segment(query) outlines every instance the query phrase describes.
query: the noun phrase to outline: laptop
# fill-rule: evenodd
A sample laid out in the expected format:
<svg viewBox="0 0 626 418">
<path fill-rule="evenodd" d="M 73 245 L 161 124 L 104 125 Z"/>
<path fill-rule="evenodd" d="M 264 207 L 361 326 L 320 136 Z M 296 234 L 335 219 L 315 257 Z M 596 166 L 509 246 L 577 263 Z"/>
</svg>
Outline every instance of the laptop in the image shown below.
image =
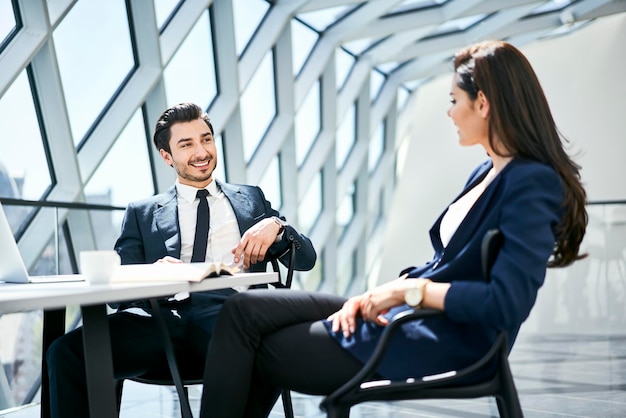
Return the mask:
<svg viewBox="0 0 626 418">
<path fill-rule="evenodd" d="M 8 283 L 42 283 L 61 282 L 84 281 L 84 276 L 80 274 L 29 276 L 6 216 L 1 204 L 0 205 L 0 281 Z"/>
</svg>

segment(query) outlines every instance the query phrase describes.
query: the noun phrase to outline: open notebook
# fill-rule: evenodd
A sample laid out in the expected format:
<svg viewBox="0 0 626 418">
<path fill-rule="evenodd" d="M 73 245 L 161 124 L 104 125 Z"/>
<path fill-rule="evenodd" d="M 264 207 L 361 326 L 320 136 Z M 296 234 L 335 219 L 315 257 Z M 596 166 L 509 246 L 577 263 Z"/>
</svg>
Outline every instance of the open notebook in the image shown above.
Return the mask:
<svg viewBox="0 0 626 418">
<path fill-rule="evenodd" d="M 45 283 L 54 282 L 83 281 L 84 277 L 79 274 L 57 275 L 35 276 L 29 276 L 28 272 L 21 256 L 20 252 L 1 204 L 0 205 L 0 281 L 11 283 Z"/>
</svg>

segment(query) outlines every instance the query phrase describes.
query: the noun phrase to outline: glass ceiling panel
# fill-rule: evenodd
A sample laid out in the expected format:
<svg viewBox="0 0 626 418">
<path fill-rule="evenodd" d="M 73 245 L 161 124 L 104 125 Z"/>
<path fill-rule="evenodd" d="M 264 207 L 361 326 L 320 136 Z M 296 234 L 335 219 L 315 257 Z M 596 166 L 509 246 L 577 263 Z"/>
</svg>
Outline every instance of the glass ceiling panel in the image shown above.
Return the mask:
<svg viewBox="0 0 626 418">
<path fill-rule="evenodd" d="M 352 41 L 342 44 L 343 47 L 352 54 L 357 56 L 361 54 L 372 46 L 378 43 L 385 38 L 363 38 L 365 39 L 360 39 Z"/>
<path fill-rule="evenodd" d="M 12 4 L 11 0 L 0 0 L 0 52 L 3 48 L 4 50 L 5 42 L 16 27 L 16 21 Z"/>
<path fill-rule="evenodd" d="M 163 75 L 168 107 L 183 102 L 194 102 L 206 110 L 217 94 L 217 87 L 215 73 L 214 53 L 211 34 L 210 15 L 208 9 L 199 19 L 165 69 Z"/>
<path fill-rule="evenodd" d="M 376 99 L 379 93 L 385 82 L 386 77 L 378 71 L 372 69 L 370 77 L 370 98 L 372 102 Z"/>
<path fill-rule="evenodd" d="M 480 14 L 471 16 L 463 17 L 446 21 L 435 29 L 432 33 L 422 39 L 422 40 L 439 36 L 451 34 L 457 32 L 464 31 L 475 25 L 484 19 L 489 15 L 487 14 Z"/>
<path fill-rule="evenodd" d="M 235 39 L 237 56 L 240 56 L 251 39 L 270 6 L 266 1 L 262 0 L 232 0 L 234 19 Z"/>
<path fill-rule="evenodd" d="M 274 82 L 273 59 L 273 52 L 269 49 L 246 89 L 241 96 L 240 103 L 242 126 L 244 157 L 247 163 L 251 158 L 273 119 L 276 113 L 276 102 Z"/>
<path fill-rule="evenodd" d="M 68 112 L 74 143 L 78 145 L 84 136 L 135 65 L 125 1 L 121 0 L 109 0 L 105 8 L 99 0 L 83 0 L 76 3 L 54 32 L 53 36 Z"/>
<path fill-rule="evenodd" d="M 0 99 L 0 124 L 3 130 L 0 140 L 0 146 L 2 150 L 0 157 L 0 196 L 38 201 L 52 184 L 51 170 L 48 166 L 44 145 L 31 90 L 29 84 L 27 73 L 24 69 Z M 33 208 L 20 208 L 19 219 L 9 219 L 13 226 L 17 226 Z M 7 217 L 11 218 L 15 208 L 5 208 Z"/>
<path fill-rule="evenodd" d="M 526 17 L 533 16 L 560 10 L 566 7 L 575 2 L 575 0 L 551 0 L 532 10 Z"/>
<path fill-rule="evenodd" d="M 318 38 L 318 34 L 313 30 L 296 19 L 292 19 L 291 22 L 292 50 L 292 56 L 293 74 L 296 75 L 299 73 L 311 52 Z"/>
<path fill-rule="evenodd" d="M 183 0 L 154 0 L 154 4 L 156 19 L 157 26 L 161 31 L 172 15 L 175 10 L 185 1 Z"/>
<path fill-rule="evenodd" d="M 400 4 L 392 8 L 387 12 L 387 16 L 392 14 L 396 14 L 410 11 L 414 11 L 427 8 L 433 7 L 440 6 L 448 2 L 450 0 L 405 0 Z"/>
<path fill-rule="evenodd" d="M 332 25 L 340 20 L 357 7 L 360 7 L 358 6 L 339 6 L 298 14 L 297 17 L 317 31 L 322 32 Z"/>
<path fill-rule="evenodd" d="M 355 62 L 355 57 L 347 52 L 342 48 L 337 48 L 335 51 L 336 82 L 337 90 L 340 90 L 344 84 Z"/>
</svg>

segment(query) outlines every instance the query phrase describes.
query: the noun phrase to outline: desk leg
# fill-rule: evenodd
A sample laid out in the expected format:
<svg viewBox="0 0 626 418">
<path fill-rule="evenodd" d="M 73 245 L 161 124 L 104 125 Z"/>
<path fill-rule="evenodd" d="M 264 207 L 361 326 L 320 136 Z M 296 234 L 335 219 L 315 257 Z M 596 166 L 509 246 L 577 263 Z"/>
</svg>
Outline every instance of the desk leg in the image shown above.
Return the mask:
<svg viewBox="0 0 626 418">
<path fill-rule="evenodd" d="M 87 386 L 90 414 L 90 418 L 108 418 L 118 416 L 113 371 L 113 366 L 109 328 L 107 318 L 106 305 L 81 306 L 83 321 L 83 338 L 87 379 Z"/>
<path fill-rule="evenodd" d="M 40 416 L 43 418 L 50 418 L 50 403 L 49 384 L 46 360 L 47 351 L 49 347 L 55 339 L 65 334 L 65 324 L 66 308 L 55 310 L 45 310 L 43 314 L 42 358 L 41 379 L 41 389 Z"/>
</svg>

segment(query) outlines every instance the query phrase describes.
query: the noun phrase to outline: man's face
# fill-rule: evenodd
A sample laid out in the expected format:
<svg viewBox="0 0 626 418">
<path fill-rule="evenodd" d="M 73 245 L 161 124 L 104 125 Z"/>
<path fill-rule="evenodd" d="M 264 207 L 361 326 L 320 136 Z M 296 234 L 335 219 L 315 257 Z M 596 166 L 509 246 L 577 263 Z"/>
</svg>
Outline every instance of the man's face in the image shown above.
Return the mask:
<svg viewBox="0 0 626 418">
<path fill-rule="evenodd" d="M 201 118 L 193 121 L 177 123 L 170 127 L 171 137 L 169 143 L 171 154 L 161 148 L 160 153 L 165 162 L 176 170 L 179 182 L 188 185 L 199 188 L 203 188 L 210 183 L 212 179 L 212 175 L 217 163 L 217 154 L 213 136 L 209 127 Z"/>
</svg>

